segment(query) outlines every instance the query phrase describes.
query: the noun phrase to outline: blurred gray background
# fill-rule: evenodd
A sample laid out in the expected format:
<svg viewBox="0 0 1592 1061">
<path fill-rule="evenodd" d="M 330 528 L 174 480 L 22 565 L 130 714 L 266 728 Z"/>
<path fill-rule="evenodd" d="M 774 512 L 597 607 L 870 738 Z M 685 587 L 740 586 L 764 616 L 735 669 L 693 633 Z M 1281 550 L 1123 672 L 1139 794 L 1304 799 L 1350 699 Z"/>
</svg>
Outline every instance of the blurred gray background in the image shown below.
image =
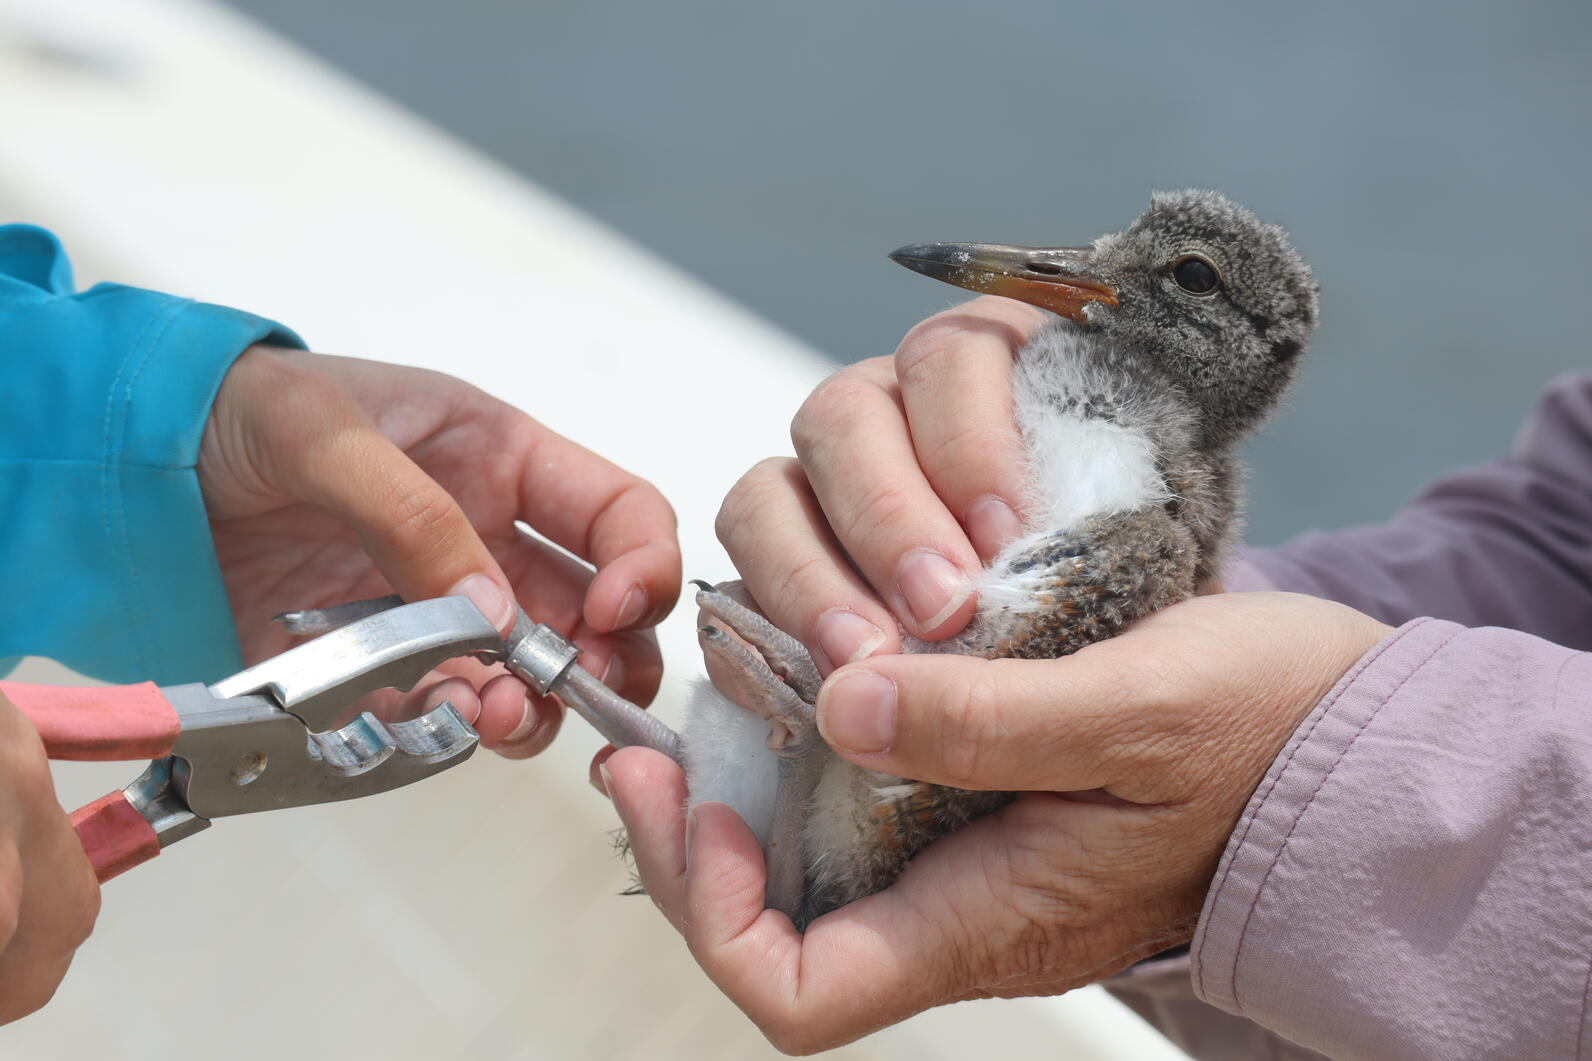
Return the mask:
<svg viewBox="0 0 1592 1061">
<path fill-rule="evenodd" d="M 911 323 L 958 300 L 957 292 L 892 266 L 883 255 L 901 243 L 944 239 L 1073 244 L 1128 223 L 1155 187 L 1214 186 L 1290 229 L 1324 286 L 1324 320 L 1293 407 L 1255 443 L 1251 541 L 1273 542 L 1300 530 L 1380 519 L 1438 471 L 1499 454 L 1544 381 L 1590 361 L 1584 335 L 1592 212 L 1587 199 L 1592 160 L 1592 5 L 1578 2 L 1282 5 L 1257 1 L 1167 5 L 1002 2 L 809 0 L 803 3 L 472 0 L 234 0 L 236 6 L 655 250 L 841 361 L 888 353 Z M 624 261 L 614 261 L 615 327 L 645 329 L 624 315 Z M 446 268 L 467 285 L 468 268 L 416 261 L 416 269 Z M 688 415 L 685 402 L 663 406 L 660 416 Z"/>
</svg>

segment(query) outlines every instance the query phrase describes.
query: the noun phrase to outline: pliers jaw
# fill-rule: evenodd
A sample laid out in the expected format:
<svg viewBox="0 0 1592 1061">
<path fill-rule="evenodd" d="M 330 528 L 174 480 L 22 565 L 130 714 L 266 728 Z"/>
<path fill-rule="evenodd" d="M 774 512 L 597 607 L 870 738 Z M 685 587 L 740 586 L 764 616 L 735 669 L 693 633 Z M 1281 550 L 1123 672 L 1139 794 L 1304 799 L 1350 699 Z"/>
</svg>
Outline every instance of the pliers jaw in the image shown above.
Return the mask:
<svg viewBox="0 0 1592 1061">
<path fill-rule="evenodd" d="M 384 721 L 365 711 L 338 729 L 321 732 L 307 730 L 300 719 L 258 694 L 217 700 L 203 684 L 163 690 L 182 720 L 182 729 L 169 757 L 155 761 L 124 793 L 151 824 L 163 847 L 206 827 L 213 818 L 358 798 L 403 787 L 454 767 L 470 757 L 479 742 L 476 732 L 447 700 L 413 721 Z"/>
</svg>

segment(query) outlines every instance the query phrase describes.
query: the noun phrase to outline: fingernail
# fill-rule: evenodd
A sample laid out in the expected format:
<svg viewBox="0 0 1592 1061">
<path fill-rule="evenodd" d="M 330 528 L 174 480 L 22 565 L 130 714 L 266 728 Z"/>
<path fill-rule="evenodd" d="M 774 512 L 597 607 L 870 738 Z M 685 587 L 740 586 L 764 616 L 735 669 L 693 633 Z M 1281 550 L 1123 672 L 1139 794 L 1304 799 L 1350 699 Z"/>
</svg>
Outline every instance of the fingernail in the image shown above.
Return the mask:
<svg viewBox="0 0 1592 1061">
<path fill-rule="evenodd" d="M 860 671 L 843 676 L 822 689 L 818 704 L 818 719 L 821 736 L 833 746 L 857 753 L 875 753 L 888 750 L 896 735 L 897 689 L 892 681 L 870 671 Z"/>
<path fill-rule="evenodd" d="M 937 628 L 966 602 L 973 591 L 972 584 L 959 568 L 942 555 L 926 550 L 916 550 L 902 560 L 898 569 L 898 588 L 921 632 L 926 633 Z"/>
<path fill-rule="evenodd" d="M 815 634 L 821 650 L 835 668 L 867 658 L 885 641 L 885 634 L 876 626 L 856 613 L 841 608 L 822 614 L 815 624 Z"/>
<path fill-rule="evenodd" d="M 593 780 L 593 786 L 603 795 L 611 799 L 612 785 L 612 778 L 605 762 L 598 765 L 599 778 Z"/>
<path fill-rule="evenodd" d="M 1021 521 L 1013 509 L 1002 499 L 993 495 L 987 495 L 972 502 L 964 512 L 963 523 L 971 540 L 982 557 L 990 559 L 1003 547 L 1022 533 Z"/>
<path fill-rule="evenodd" d="M 485 617 L 500 629 L 508 623 L 514 612 L 514 601 L 493 579 L 477 572 L 462 579 L 450 590 L 449 595 L 464 596 L 470 599 Z"/>
<path fill-rule="evenodd" d="M 648 596 L 640 581 L 635 581 L 622 600 L 615 621 L 615 628 L 619 629 L 627 627 L 641 619 L 648 609 Z"/>
<path fill-rule="evenodd" d="M 530 734 L 537 724 L 537 716 L 534 703 L 527 697 L 524 701 L 524 713 L 521 720 L 515 728 L 503 738 L 505 743 L 511 743 L 522 739 Z"/>
</svg>

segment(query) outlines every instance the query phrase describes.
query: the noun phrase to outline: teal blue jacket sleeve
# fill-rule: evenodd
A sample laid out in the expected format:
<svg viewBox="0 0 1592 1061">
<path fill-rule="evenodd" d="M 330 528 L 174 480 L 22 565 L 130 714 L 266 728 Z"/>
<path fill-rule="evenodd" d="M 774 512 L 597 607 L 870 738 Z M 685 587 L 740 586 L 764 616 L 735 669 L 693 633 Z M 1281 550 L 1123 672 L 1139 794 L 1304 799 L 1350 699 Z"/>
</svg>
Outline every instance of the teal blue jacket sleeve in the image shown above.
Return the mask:
<svg viewBox="0 0 1592 1061">
<path fill-rule="evenodd" d="M 111 283 L 76 293 L 68 260 L 55 236 L 31 225 L 0 226 L 0 544 L 0 675 L 22 655 L 48 656 L 86 674 L 114 682 L 215 680 L 241 666 L 237 638 L 195 470 L 204 426 L 221 381 L 237 356 L 253 343 L 303 347 L 300 338 L 279 324 L 236 310 Z"/>
</svg>

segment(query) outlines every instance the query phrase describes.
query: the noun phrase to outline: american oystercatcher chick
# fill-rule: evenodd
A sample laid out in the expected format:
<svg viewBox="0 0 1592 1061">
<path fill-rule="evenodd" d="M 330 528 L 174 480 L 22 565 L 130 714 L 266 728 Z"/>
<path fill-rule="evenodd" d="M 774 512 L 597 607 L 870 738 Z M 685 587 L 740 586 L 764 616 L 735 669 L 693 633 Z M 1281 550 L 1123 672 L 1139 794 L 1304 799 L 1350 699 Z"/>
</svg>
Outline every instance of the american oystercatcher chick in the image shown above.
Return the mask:
<svg viewBox="0 0 1592 1061">
<path fill-rule="evenodd" d="M 1082 247 L 1043 248 L 949 243 L 906 246 L 890 256 L 910 269 L 972 290 L 1020 299 L 1058 314 L 1019 351 L 1013 377 L 1014 405 L 1027 456 L 1026 530 L 983 573 L 976 616 L 962 633 L 938 644 L 903 638 L 908 652 L 954 652 L 985 657 L 1056 658 L 1114 634 L 1136 619 L 1191 595 L 1216 572 L 1236 530 L 1242 474 L 1234 448 L 1274 407 L 1295 373 L 1318 315 L 1318 286 L 1283 231 L 1212 191 L 1154 194 L 1149 209 L 1126 229 Z M 966 791 L 877 774 L 840 760 L 819 739 L 812 710 L 819 679 L 801 646 L 724 593 L 707 590 L 697 598 L 706 611 L 759 650 L 755 654 L 711 626 L 703 631 L 704 647 L 734 669 L 750 714 L 708 685 L 697 691 L 683 738 L 692 800 L 720 800 L 738 808 L 763 841 L 770 860 L 769 904 L 801 923 L 891 883 L 917 849 L 1010 798 L 1010 794 Z"/>
</svg>

